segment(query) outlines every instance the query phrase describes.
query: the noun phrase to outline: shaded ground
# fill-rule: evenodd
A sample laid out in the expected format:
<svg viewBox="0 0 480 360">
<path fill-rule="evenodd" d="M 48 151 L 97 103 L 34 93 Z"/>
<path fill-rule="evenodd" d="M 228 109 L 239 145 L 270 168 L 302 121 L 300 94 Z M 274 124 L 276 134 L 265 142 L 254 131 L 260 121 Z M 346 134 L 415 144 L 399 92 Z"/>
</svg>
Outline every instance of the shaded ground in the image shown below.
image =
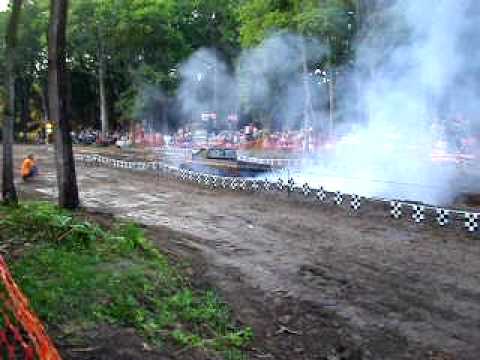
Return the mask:
<svg viewBox="0 0 480 360">
<path fill-rule="evenodd" d="M 84 206 L 96 210 L 134 219 L 148 226 L 148 230 L 160 246 L 177 256 L 191 260 L 200 282 L 213 283 L 232 305 L 240 321 L 252 325 L 257 336 L 257 350 L 252 350 L 252 358 L 287 359 L 478 359 L 480 355 L 480 245 L 477 240 L 460 229 L 443 230 L 429 224 L 416 225 L 404 219 L 399 221 L 391 220 L 381 205 L 366 206 L 359 215 L 350 215 L 346 209 L 260 194 L 252 195 L 208 190 L 148 174 L 101 168 L 89 169 L 78 167 L 79 185 Z M 34 182 L 17 185 L 23 197 L 40 193 L 50 197 L 56 181 L 52 166 L 53 153 L 44 147 L 33 149 L 40 159 L 41 175 Z M 16 148 L 17 164 L 30 149 Z"/>
</svg>

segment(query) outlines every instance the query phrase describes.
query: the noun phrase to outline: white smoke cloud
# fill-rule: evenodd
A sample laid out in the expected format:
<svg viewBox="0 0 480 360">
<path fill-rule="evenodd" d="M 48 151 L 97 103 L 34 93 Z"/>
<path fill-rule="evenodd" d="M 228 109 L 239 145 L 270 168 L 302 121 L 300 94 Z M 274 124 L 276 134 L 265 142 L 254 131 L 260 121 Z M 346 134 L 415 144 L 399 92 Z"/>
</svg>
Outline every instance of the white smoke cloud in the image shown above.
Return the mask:
<svg viewBox="0 0 480 360">
<path fill-rule="evenodd" d="M 230 71 L 227 65 L 214 49 L 208 49 L 202 48 L 196 52 L 185 62 L 180 67 L 181 84 L 177 92 L 177 98 L 180 104 L 183 115 L 191 121 L 198 122 L 202 113 L 213 112 L 217 112 L 220 114 L 230 113 L 236 111 L 238 100 L 238 88 L 232 71 Z"/>
<path fill-rule="evenodd" d="M 226 114 L 238 111 L 242 103 L 248 107 L 262 109 L 284 127 L 293 127 L 297 125 L 302 115 L 304 94 L 302 68 L 304 57 L 302 52 L 304 46 L 306 62 L 319 61 L 327 54 L 327 48 L 315 40 L 288 33 L 277 33 L 268 38 L 257 47 L 243 51 L 238 58 L 234 66 L 228 66 L 215 50 L 209 49 L 201 49 L 196 52 L 186 61 L 180 67 L 181 84 L 177 93 L 177 99 L 181 105 L 184 117 L 191 117 L 194 122 L 198 122 L 202 112 L 217 112 L 221 118 L 225 118 Z"/>
<path fill-rule="evenodd" d="M 0 0 L 0 12 L 6 11 L 8 8 L 9 4 L 9 0 Z"/>
<path fill-rule="evenodd" d="M 373 24 L 369 32 L 357 45 L 357 72 L 351 74 L 352 84 L 356 82 L 360 86 L 359 104 L 365 111 L 366 123 L 349 134 L 333 153 L 325 153 L 329 162 L 304 168 L 298 176 L 298 180 L 326 186 L 333 190 L 339 190 L 363 195 L 421 201 L 438 204 L 449 202 L 466 185 L 465 176 L 455 164 L 432 162 L 432 155 L 439 143 L 447 146 L 450 153 L 457 151 L 457 131 L 454 120 L 458 116 L 475 121 L 479 113 L 476 107 L 480 100 L 475 82 L 478 78 L 478 49 L 479 41 L 475 31 L 479 18 L 475 0 L 401 0 L 385 11 L 382 24 Z M 337 127 L 337 132 L 342 133 L 343 128 L 351 124 L 344 124 Z M 472 130 L 471 124 L 463 124 L 467 132 Z"/>
<path fill-rule="evenodd" d="M 480 19 L 480 5 L 474 0 L 395 0 L 366 28 L 356 46 L 355 70 L 342 69 L 338 85 L 338 119 L 334 132 L 341 139 L 334 148 L 317 153 L 300 172 L 291 172 L 299 183 L 306 181 L 313 186 L 323 186 L 329 189 L 369 196 L 421 201 L 437 204 L 448 203 L 460 191 L 465 190 L 468 182 L 464 172 L 454 163 L 441 163 L 432 161 L 432 153 L 445 151 L 450 154 L 459 151 L 459 138 L 480 129 L 477 119 L 479 112 L 480 47 L 477 27 Z M 181 82 L 176 97 L 185 121 L 198 123 L 202 112 L 217 112 L 221 118 L 232 112 L 237 112 L 241 104 L 249 108 L 263 109 L 264 116 L 270 116 L 273 124 L 281 124 L 285 130 L 302 127 L 305 105 L 305 92 L 303 68 L 304 54 L 310 70 L 328 56 L 328 48 L 316 40 L 306 39 L 294 34 L 273 34 L 256 48 L 245 50 L 233 65 L 225 63 L 217 51 L 202 48 L 179 67 Z M 314 127 L 324 131 L 328 130 L 328 94 L 325 87 L 314 92 Z M 454 120 L 459 118 L 469 120 L 459 127 Z"/>
</svg>

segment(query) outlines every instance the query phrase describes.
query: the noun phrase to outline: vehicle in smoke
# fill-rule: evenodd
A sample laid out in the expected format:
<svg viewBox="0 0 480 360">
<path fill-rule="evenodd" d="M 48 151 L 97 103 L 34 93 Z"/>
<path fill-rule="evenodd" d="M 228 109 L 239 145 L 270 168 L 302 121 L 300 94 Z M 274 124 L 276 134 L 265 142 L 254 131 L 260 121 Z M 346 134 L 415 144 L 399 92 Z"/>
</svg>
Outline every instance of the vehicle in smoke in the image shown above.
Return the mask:
<svg viewBox="0 0 480 360">
<path fill-rule="evenodd" d="M 192 151 L 192 158 L 181 164 L 181 168 L 203 173 L 220 176 L 239 177 L 254 177 L 264 173 L 270 172 L 273 170 L 273 166 L 268 164 L 252 163 L 239 160 L 236 149 L 220 148 L 212 147 L 214 148 L 204 148 Z"/>
</svg>

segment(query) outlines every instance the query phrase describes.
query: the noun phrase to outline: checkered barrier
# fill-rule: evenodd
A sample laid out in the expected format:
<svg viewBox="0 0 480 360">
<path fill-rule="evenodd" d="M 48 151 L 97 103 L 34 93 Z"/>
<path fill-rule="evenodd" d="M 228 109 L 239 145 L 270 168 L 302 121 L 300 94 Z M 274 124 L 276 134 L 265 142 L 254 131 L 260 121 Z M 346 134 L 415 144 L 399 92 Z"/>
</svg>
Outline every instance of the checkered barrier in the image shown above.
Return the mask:
<svg viewBox="0 0 480 360">
<path fill-rule="evenodd" d="M 0 354 L 2 359 L 11 360 L 15 359 L 30 360 L 62 360 L 53 343 L 48 336 L 42 324 L 30 307 L 27 299 L 15 282 L 4 259 L 0 256 L 0 349 Z"/>
<path fill-rule="evenodd" d="M 76 159 L 86 166 L 109 166 L 114 168 L 138 170 L 154 170 L 160 175 L 170 176 L 181 181 L 195 183 L 213 189 L 228 189 L 234 191 L 276 193 L 286 192 L 290 194 L 298 193 L 306 198 L 321 204 L 333 204 L 340 207 L 349 207 L 353 213 L 361 212 L 362 206 L 365 199 L 358 195 L 352 194 L 344 194 L 339 191 L 332 193 L 326 191 L 323 187 L 313 188 L 308 183 L 296 184 L 294 179 L 290 178 L 286 181 L 281 177 L 284 173 L 278 172 L 279 178 L 275 181 L 264 179 L 248 180 L 241 178 L 217 176 L 179 168 L 159 162 L 131 162 L 109 158 L 97 155 L 77 155 Z M 474 233 L 479 231 L 480 213 L 447 209 L 403 202 L 394 200 L 387 200 L 375 199 L 388 204 L 391 218 L 396 219 L 406 217 L 416 224 L 421 224 L 430 219 L 443 228 L 459 223 L 469 232 Z"/>
<path fill-rule="evenodd" d="M 425 219 L 425 206 L 419 205 L 412 205 L 412 219 L 413 219 L 415 223 L 420 223 L 424 221 Z"/>
</svg>

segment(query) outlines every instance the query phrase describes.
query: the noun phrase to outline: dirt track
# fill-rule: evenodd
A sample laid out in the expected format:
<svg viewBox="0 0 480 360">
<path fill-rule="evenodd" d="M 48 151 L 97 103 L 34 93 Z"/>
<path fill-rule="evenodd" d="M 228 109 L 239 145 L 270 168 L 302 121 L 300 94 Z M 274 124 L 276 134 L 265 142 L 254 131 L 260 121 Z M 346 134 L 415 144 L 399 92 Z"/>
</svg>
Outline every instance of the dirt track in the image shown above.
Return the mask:
<svg viewBox="0 0 480 360">
<path fill-rule="evenodd" d="M 180 254 L 191 257 L 193 262 L 201 265 L 207 279 L 220 289 L 236 310 L 237 318 L 253 326 L 258 337 L 257 344 L 261 349 L 253 353 L 252 358 L 283 359 L 345 359 L 467 359 L 476 360 L 480 358 L 480 242 L 460 229 L 444 230 L 426 224 L 416 225 L 406 220 L 392 220 L 381 206 L 373 206 L 362 211 L 361 215 L 351 215 L 344 209 L 265 195 L 212 191 L 143 173 L 102 168 L 88 169 L 78 166 L 78 177 L 83 206 L 132 218 L 147 225 L 152 233 L 163 231 L 170 234 L 160 245 Z M 32 183 L 17 185 L 21 193 L 39 192 L 51 196 L 55 183 L 51 152 L 37 146 L 34 151 L 40 158 L 41 176 Z M 28 149 L 17 147 L 18 162 Z"/>
</svg>

